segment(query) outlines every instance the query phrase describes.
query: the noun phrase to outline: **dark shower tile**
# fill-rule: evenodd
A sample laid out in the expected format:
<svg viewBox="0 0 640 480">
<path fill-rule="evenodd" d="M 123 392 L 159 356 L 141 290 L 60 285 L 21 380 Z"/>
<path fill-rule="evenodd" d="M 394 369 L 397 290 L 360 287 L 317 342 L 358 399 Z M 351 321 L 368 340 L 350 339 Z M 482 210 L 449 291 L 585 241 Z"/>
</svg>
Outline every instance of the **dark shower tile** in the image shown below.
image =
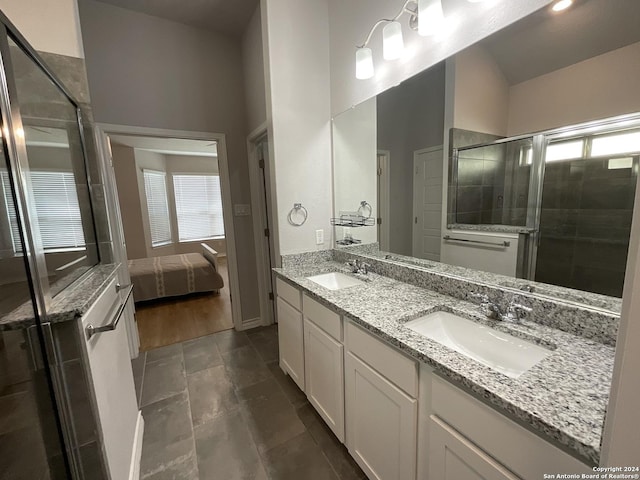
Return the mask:
<svg viewBox="0 0 640 480">
<path fill-rule="evenodd" d="M 459 158 L 458 163 L 458 173 L 457 182 L 458 186 L 481 185 L 483 184 L 484 168 L 484 160 L 463 158 Z"/>
<path fill-rule="evenodd" d="M 580 207 L 584 209 L 633 209 L 635 194 L 635 181 L 625 178 L 620 179 L 615 178 L 609 179 L 585 180 L 583 188 Z"/>
<path fill-rule="evenodd" d="M 469 187 L 459 187 L 457 193 L 457 212 L 459 213 L 479 211 L 482 199 L 482 187 L 477 186 Z"/>
</svg>

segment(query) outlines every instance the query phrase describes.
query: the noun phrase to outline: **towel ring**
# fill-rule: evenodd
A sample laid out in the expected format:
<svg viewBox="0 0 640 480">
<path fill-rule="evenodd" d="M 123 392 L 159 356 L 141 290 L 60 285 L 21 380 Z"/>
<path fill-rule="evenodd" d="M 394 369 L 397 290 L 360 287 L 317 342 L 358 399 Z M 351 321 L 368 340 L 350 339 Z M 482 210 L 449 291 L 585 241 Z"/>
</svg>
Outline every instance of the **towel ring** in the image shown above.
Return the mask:
<svg viewBox="0 0 640 480">
<path fill-rule="evenodd" d="M 306 208 L 300 203 L 295 203 L 293 207 L 288 214 L 287 218 L 289 223 L 294 226 L 302 226 L 306 221 L 308 216 L 308 212 Z M 293 220 L 293 215 L 300 212 L 304 218 L 298 223 Z"/>
<path fill-rule="evenodd" d="M 364 213 L 364 208 L 368 208 L 369 213 L 366 217 L 362 214 L 363 218 L 371 218 L 372 212 L 373 214 L 372 207 L 367 201 L 362 201 L 360 202 L 360 206 L 358 209 L 359 214 L 360 212 Z"/>
</svg>

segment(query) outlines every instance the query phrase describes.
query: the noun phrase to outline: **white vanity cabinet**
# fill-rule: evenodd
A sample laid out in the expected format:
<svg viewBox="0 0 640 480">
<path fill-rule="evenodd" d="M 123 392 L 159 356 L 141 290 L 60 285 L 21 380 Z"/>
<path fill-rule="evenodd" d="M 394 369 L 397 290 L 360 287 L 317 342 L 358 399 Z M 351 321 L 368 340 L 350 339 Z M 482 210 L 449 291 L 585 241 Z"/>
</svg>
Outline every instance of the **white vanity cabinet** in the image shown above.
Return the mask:
<svg viewBox="0 0 640 480">
<path fill-rule="evenodd" d="M 400 352 L 380 341 L 347 320 L 345 327 L 345 343 L 347 350 L 345 362 L 346 446 L 353 457 L 370 479 L 383 480 L 415 480 L 417 460 L 418 390 L 418 376 L 417 363 Z"/>
<path fill-rule="evenodd" d="M 431 413 L 429 425 L 429 480 L 457 479 L 462 478 L 495 480 L 512 479 L 535 480 L 543 478 L 545 473 L 559 473 L 572 474 L 593 473 L 591 468 L 485 404 L 439 377 L 434 376 L 431 380 Z"/>
<path fill-rule="evenodd" d="M 307 398 L 329 426 L 339 440 L 344 443 L 345 432 L 344 411 L 344 357 L 342 341 L 342 319 L 339 315 L 303 294 L 304 338 L 305 366 L 305 381 Z"/>
<path fill-rule="evenodd" d="M 277 304 L 278 332 L 280 367 L 291 377 L 301 390 L 305 391 L 304 343 L 301 295 L 301 291 L 278 278 L 276 282 L 277 294 Z"/>
<path fill-rule="evenodd" d="M 134 301 L 117 288 L 115 278 L 108 285 L 81 320 L 82 331 L 85 338 L 85 351 L 88 361 L 90 381 L 97 410 L 106 464 L 112 479 L 123 479 L 132 478 L 139 465 L 142 437 L 143 421 L 138 409 L 130 357 L 129 345 L 125 315 L 128 302 Z M 92 328 L 96 329 L 96 333 L 90 334 Z"/>
</svg>

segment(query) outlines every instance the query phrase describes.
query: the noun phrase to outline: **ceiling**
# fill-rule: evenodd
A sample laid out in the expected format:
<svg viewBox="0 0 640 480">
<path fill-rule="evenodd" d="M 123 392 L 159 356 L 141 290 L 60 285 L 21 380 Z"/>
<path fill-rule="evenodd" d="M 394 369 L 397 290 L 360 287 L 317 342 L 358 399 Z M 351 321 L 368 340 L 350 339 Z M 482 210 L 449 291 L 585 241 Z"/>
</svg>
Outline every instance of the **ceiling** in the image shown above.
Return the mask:
<svg viewBox="0 0 640 480">
<path fill-rule="evenodd" d="M 258 5 L 259 0 L 100 0 L 101 2 L 185 24 L 218 32 L 237 37 L 242 35 L 251 17 Z"/>
<path fill-rule="evenodd" d="M 217 147 L 216 142 L 185 139 L 149 137 L 128 135 L 108 135 L 112 143 L 123 145 L 142 150 L 168 155 L 198 156 L 217 157 Z"/>
<path fill-rule="evenodd" d="M 607 52 L 640 41 L 640 0 L 575 0 L 573 5 L 568 10 L 558 13 L 553 12 L 547 7 L 500 31 L 480 42 L 493 56 L 510 84 L 513 85 Z"/>
</svg>

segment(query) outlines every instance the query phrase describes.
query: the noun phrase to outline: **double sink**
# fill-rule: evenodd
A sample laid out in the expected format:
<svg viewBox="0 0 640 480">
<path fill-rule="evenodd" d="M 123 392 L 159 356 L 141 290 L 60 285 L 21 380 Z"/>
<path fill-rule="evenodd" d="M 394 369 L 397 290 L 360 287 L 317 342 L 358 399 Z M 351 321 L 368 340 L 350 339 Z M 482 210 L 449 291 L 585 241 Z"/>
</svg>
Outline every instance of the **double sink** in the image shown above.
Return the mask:
<svg viewBox="0 0 640 480">
<path fill-rule="evenodd" d="M 517 378 L 553 352 L 547 349 L 528 341 L 502 332 L 495 329 L 447 311 L 437 310 L 404 323 L 405 327 L 472 359 L 511 378 Z M 361 280 L 340 272 L 332 272 L 308 277 L 306 278 L 329 290 L 340 290 L 366 284 Z"/>
</svg>

